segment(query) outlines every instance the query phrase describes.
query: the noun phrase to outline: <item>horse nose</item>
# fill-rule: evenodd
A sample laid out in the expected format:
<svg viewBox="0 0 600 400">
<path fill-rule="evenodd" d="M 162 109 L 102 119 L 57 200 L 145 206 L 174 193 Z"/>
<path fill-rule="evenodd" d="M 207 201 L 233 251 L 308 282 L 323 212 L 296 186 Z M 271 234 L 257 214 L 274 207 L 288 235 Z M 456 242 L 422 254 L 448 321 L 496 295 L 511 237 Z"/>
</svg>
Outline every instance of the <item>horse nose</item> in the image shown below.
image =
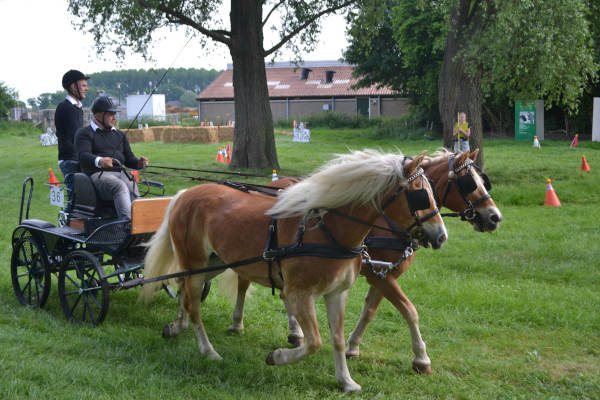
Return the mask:
<svg viewBox="0 0 600 400">
<path fill-rule="evenodd" d="M 500 222 L 502 218 L 498 214 L 494 213 L 490 218 L 492 222 L 496 223 L 496 224 Z"/>
<path fill-rule="evenodd" d="M 432 247 L 435 249 L 439 249 L 442 245 L 447 239 L 447 235 L 445 233 L 441 233 L 433 243 L 432 241 Z"/>
</svg>

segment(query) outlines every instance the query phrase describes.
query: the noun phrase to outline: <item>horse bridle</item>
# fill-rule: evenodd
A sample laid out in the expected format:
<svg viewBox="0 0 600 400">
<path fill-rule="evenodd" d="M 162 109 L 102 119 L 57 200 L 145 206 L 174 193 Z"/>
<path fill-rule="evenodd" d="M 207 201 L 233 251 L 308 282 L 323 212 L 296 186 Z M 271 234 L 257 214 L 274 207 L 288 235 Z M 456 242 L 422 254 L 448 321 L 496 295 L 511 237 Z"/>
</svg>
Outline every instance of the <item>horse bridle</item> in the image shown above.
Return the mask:
<svg viewBox="0 0 600 400">
<path fill-rule="evenodd" d="M 384 218 L 390 227 L 389 228 L 367 222 L 355 217 L 350 216 L 333 209 L 327 209 L 328 212 L 345 218 L 357 223 L 373 228 L 381 229 L 392 233 L 396 235 L 403 235 L 410 236 L 409 232 L 417 226 L 422 226 L 422 224 L 440 212 L 437 207 L 430 213 L 420 219 L 416 213 L 417 211 L 427 209 L 431 207 L 428 194 L 426 189 L 408 190 L 408 184 L 421 176 L 426 177 L 422 168 L 418 168 L 416 172 L 407 178 L 407 186 L 400 186 L 394 193 L 382 206 L 382 210 L 381 214 Z M 393 220 L 385 214 L 385 209 L 391 205 L 404 191 L 406 193 L 407 199 L 411 214 L 416 221 L 406 229 L 402 231 Z"/>
<path fill-rule="evenodd" d="M 475 208 L 492 196 L 487 193 L 472 203 L 467 196 L 472 193 L 477 189 L 477 185 L 471 173 L 470 169 L 474 167 L 484 183 L 484 188 L 488 191 L 492 190 L 491 182 L 486 174 L 482 172 L 472 160 L 468 158 L 461 166 L 454 167 L 455 156 L 453 156 L 448 159 L 449 170 L 453 172 L 452 176 L 449 180 L 445 191 L 441 201 L 441 206 L 444 206 L 448 195 L 451 189 L 452 184 L 456 185 L 458 190 L 466 204 L 467 208 L 461 212 L 455 213 L 442 214 L 442 216 L 460 216 L 462 220 L 472 221 L 477 218 L 479 214 Z M 466 168 L 467 173 L 463 176 L 458 176 L 459 172 Z"/>
</svg>

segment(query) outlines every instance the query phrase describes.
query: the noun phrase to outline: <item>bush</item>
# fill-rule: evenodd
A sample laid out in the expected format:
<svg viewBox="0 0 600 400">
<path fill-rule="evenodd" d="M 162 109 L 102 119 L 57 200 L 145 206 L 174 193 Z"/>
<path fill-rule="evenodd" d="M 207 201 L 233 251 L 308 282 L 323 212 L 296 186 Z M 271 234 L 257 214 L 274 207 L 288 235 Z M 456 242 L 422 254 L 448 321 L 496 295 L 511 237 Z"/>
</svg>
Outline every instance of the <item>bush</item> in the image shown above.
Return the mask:
<svg viewBox="0 0 600 400">
<path fill-rule="evenodd" d="M 0 135 L 25 136 L 36 136 L 45 132 L 41 127 L 30 122 L 12 121 L 0 121 Z"/>
<path fill-rule="evenodd" d="M 338 112 L 321 112 L 301 117 L 296 117 L 296 121 L 301 121 L 309 124 L 311 128 L 324 128 L 335 129 L 339 128 L 352 129 L 361 129 L 372 128 L 368 135 L 375 139 L 437 139 L 441 138 L 441 133 L 431 128 L 424 127 L 418 116 L 412 113 L 407 114 L 398 118 L 378 117 L 369 119 L 361 115 L 357 116 L 353 116 Z M 280 119 L 273 122 L 276 128 L 289 129 L 292 124 L 292 120 Z"/>
<path fill-rule="evenodd" d="M 371 135 L 374 139 L 398 139 L 402 140 L 411 139 L 423 139 L 436 140 L 442 137 L 441 133 L 433 129 L 423 126 L 413 114 L 407 114 L 399 118 L 391 119 L 380 118 L 382 119 L 377 119 L 377 124 L 373 129 Z"/>
<path fill-rule="evenodd" d="M 274 121 L 274 126 L 278 128 L 290 128 L 293 120 L 301 121 L 309 124 L 310 128 L 347 128 L 352 129 L 365 128 L 373 125 L 372 123 L 368 118 L 361 115 L 359 116 L 352 116 L 339 112 L 319 112 L 321 113 L 311 114 L 301 117 L 293 117 L 289 120 L 281 119 Z"/>
</svg>

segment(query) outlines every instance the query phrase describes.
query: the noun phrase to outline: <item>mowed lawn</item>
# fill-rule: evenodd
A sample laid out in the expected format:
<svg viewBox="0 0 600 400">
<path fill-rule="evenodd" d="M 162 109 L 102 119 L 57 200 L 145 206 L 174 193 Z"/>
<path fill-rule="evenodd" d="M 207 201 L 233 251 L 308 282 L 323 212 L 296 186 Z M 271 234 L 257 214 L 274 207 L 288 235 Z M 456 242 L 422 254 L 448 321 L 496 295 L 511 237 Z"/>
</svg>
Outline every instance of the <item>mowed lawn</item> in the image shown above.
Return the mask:
<svg viewBox="0 0 600 400">
<path fill-rule="evenodd" d="M 486 170 L 494 186 L 491 194 L 505 217 L 498 231 L 490 235 L 475 232 L 470 225 L 457 219 L 445 218 L 450 238 L 441 250 L 420 249 L 412 266 L 398 281 L 419 311 L 421 329 L 432 362 L 433 376 L 421 376 L 411 371 L 412 354 L 408 329 L 399 312 L 385 301 L 366 333 L 359 358 L 348 362 L 353 379 L 364 389 L 352 398 L 447 399 L 600 399 L 600 144 L 583 141 L 577 149 L 569 149 L 569 142 L 543 142 L 540 150 L 528 143 L 509 140 L 485 140 Z M 276 367 L 265 365 L 267 353 L 286 344 L 286 319 L 282 302 L 267 288 L 258 288 L 247 301 L 244 333 L 228 334 L 233 303 L 213 289 L 205 303 L 202 314 L 209 337 L 224 361 L 209 361 L 200 356 L 192 328 L 168 341 L 161 337 L 162 326 L 176 316 L 176 302 L 160 292 L 148 307 L 137 303 L 138 289 L 111 293 L 108 317 L 96 328 L 67 323 L 61 310 L 55 276 L 47 307 L 41 310 L 22 307 L 14 296 L 10 278 L 11 234 L 18 222 L 22 180 L 29 175 L 36 180 L 30 217 L 56 222 L 58 208 L 48 205 L 47 170 L 52 166 L 60 180 L 55 147 L 41 147 L 36 135 L 19 136 L 0 131 L 0 199 L 2 206 L 0 224 L 0 398 L 81 399 L 232 399 L 245 398 L 318 399 L 347 397 L 336 385 L 333 358 L 323 300 L 318 301 L 317 310 L 324 345 L 318 353 L 293 365 Z M 438 141 L 416 140 L 406 141 L 372 140 L 368 131 L 314 130 L 311 144 L 293 143 L 288 135 L 276 134 L 281 175 L 305 175 L 331 158 L 333 154 L 366 147 L 415 154 L 425 149 L 433 152 L 442 144 Z M 134 153 L 147 156 L 153 164 L 194 168 L 225 169 L 214 161 L 218 145 L 155 143 L 133 144 Z M 346 338 L 358 319 L 368 287 L 362 276 L 350 291 L 345 323 Z M 544 206 L 546 178 L 550 178 L 563 206 L 558 209 Z M 164 179 L 169 195 L 193 183 L 182 179 Z M 580 172 L 581 155 L 585 155 L 592 171 Z M 270 179 L 235 179 L 266 184 Z M 251 171 L 270 175 L 271 171 Z M 214 178 L 224 176 L 202 174 Z"/>
</svg>

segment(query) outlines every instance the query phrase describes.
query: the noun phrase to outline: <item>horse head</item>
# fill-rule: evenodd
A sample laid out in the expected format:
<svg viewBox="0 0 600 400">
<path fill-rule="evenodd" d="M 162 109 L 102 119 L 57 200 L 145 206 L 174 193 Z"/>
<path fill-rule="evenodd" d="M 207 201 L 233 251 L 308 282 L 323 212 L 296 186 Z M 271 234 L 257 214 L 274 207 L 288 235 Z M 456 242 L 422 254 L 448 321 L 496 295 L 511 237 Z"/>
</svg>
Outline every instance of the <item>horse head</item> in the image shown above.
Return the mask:
<svg viewBox="0 0 600 400">
<path fill-rule="evenodd" d="M 491 189 L 491 182 L 485 173 L 481 172 L 474 162 L 480 149 L 476 149 L 473 151 L 466 151 L 448 159 L 448 172 L 447 179 L 440 178 L 437 185 L 438 193 L 443 193 L 440 204 L 460 213 L 462 218 L 470 222 L 475 230 L 481 232 L 491 232 L 498 228 L 503 216 L 489 193 Z"/>
<path fill-rule="evenodd" d="M 426 150 L 411 160 L 405 157 L 404 170 L 404 175 L 408 181 L 406 187 L 402 190 L 405 194 L 403 201 L 393 201 L 400 196 L 398 190 L 384 205 L 384 217 L 391 214 L 392 210 L 402 217 L 399 218 L 406 220 L 406 212 L 410 213 L 414 221 L 410 226 L 406 229 L 412 238 L 419 240 L 420 244 L 426 247 L 431 244 L 434 249 L 440 248 L 448 236 L 445 226 L 438 210 L 434 195 L 433 189 L 419 164 L 424 161 Z M 385 209 L 389 207 L 389 211 Z"/>
</svg>

